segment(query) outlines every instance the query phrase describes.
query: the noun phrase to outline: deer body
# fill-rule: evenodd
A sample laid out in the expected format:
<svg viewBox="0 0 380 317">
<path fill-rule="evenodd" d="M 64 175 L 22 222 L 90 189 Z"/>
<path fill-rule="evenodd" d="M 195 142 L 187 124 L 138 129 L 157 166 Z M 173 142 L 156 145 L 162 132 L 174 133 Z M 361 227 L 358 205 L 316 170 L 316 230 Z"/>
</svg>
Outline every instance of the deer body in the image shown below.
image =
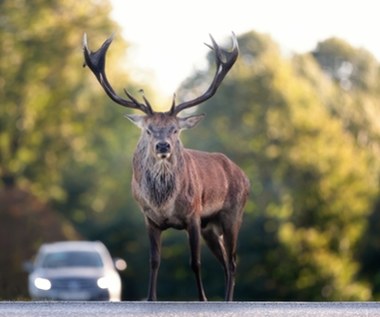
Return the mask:
<svg viewBox="0 0 380 317">
<path fill-rule="evenodd" d="M 157 277 L 161 256 L 161 232 L 169 228 L 182 229 L 187 231 L 189 237 L 191 266 L 196 278 L 199 300 L 206 300 L 205 294 L 201 278 L 200 262 L 201 236 L 224 269 L 226 284 L 225 300 L 232 300 L 235 281 L 237 239 L 243 215 L 243 209 L 249 193 L 249 182 L 243 171 L 223 154 L 198 151 L 184 148 L 179 138 L 180 131 L 194 127 L 205 115 L 196 115 L 185 117 L 176 116 L 180 111 L 194 106 L 212 97 L 225 76 L 236 60 L 238 55 L 237 42 L 234 36 L 234 48 L 231 53 L 221 49 L 211 37 L 216 58 L 217 69 L 213 80 L 208 90 L 202 96 L 175 106 L 175 97 L 169 112 L 154 112 L 144 95 L 145 104 L 140 103 L 125 90 L 129 100 L 121 98 L 114 92 L 105 75 L 105 54 L 112 40 L 110 37 L 97 52 L 89 52 L 85 36 L 84 41 L 85 65 L 89 66 L 110 98 L 122 106 L 142 110 L 146 115 L 127 115 L 125 116 L 141 129 L 141 135 L 133 157 L 133 165 L 132 192 L 145 218 L 150 245 L 150 273 L 148 293 L 148 300 L 156 300 Z"/>
<path fill-rule="evenodd" d="M 228 210 L 246 200 L 248 180 L 239 167 L 222 154 L 197 151 L 183 148 L 178 154 L 178 158 L 172 162 L 155 162 L 154 177 L 151 176 L 152 170 L 142 163 L 144 159 L 140 152 L 136 152 L 133 159 L 133 175 L 132 188 L 134 197 L 139 203 L 145 216 L 157 226 L 163 230 L 172 227 L 178 229 L 186 229 L 190 218 L 195 216 L 201 219 L 207 219 L 214 216 L 222 210 Z"/>
</svg>

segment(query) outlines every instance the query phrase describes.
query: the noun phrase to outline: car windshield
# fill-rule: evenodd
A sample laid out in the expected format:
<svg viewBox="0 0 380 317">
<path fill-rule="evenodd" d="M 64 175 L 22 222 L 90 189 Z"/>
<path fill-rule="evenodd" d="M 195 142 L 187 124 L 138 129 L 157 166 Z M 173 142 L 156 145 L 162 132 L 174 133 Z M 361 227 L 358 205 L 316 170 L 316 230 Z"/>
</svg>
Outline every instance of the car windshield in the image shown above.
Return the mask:
<svg viewBox="0 0 380 317">
<path fill-rule="evenodd" d="M 87 251 L 66 251 L 62 252 L 56 252 L 46 253 L 41 262 L 41 268 L 54 268 L 77 267 L 91 267 L 98 268 L 103 267 L 103 263 L 101 257 L 97 252 Z"/>
</svg>

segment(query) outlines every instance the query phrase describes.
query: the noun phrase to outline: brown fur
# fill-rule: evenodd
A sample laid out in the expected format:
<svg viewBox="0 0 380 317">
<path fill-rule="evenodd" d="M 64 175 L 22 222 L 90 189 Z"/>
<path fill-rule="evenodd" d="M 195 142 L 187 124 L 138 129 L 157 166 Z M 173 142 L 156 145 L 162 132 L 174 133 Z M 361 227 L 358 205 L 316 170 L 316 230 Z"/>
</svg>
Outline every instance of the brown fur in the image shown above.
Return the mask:
<svg viewBox="0 0 380 317">
<path fill-rule="evenodd" d="M 132 189 L 135 198 L 138 202 L 146 219 L 148 228 L 154 228 L 156 233 L 151 238 L 159 244 L 159 232 L 168 228 L 184 229 L 189 232 L 189 239 L 199 240 L 194 235 L 202 235 L 212 251 L 220 261 L 226 271 L 227 285 L 226 299 L 231 301 L 233 292 L 233 280 L 236 264 L 236 242 L 243 215 L 243 210 L 249 191 L 249 182 L 243 171 L 223 154 L 198 151 L 184 148 L 179 139 L 177 131 L 181 128 L 180 119 L 168 114 L 159 113 L 154 115 L 139 117 L 134 116 L 132 120 L 143 130 L 133 160 L 133 173 Z M 170 144 L 170 157 L 164 159 L 158 158 L 153 146 L 158 142 L 166 142 Z M 200 258 L 194 253 L 195 261 L 193 269 L 199 274 Z M 200 300 L 205 300 L 203 287 L 199 284 Z M 148 295 L 148 299 L 157 299 L 153 288 Z M 151 259 L 151 263 L 160 259 Z M 196 242 L 198 249 L 200 242 Z"/>
</svg>

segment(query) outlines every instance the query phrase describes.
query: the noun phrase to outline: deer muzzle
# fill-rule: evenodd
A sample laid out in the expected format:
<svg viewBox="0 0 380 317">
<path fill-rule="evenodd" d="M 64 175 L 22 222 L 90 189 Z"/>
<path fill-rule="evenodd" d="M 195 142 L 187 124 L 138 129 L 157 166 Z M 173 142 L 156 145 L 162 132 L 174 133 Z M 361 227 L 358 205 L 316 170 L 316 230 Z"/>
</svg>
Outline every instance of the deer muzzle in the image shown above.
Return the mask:
<svg viewBox="0 0 380 317">
<path fill-rule="evenodd" d="M 171 154 L 171 147 L 169 143 L 164 141 L 159 141 L 161 142 L 156 143 L 155 150 L 156 150 L 156 154 L 159 158 L 164 159 L 168 159 Z"/>
</svg>

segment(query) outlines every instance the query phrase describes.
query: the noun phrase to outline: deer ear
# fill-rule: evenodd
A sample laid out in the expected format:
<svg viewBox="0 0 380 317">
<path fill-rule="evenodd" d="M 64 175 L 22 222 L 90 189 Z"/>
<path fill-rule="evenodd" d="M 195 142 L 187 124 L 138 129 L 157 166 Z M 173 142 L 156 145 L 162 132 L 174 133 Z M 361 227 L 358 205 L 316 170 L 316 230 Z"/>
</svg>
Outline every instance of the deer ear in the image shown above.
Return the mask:
<svg viewBox="0 0 380 317">
<path fill-rule="evenodd" d="M 128 119 L 133 123 L 140 128 L 143 128 L 143 124 L 145 116 L 145 115 L 127 114 L 125 114 L 124 117 Z"/>
<path fill-rule="evenodd" d="M 192 128 L 198 124 L 205 116 L 205 114 L 200 114 L 202 115 L 196 115 L 183 118 L 179 118 L 179 125 L 180 129 L 188 129 Z"/>
</svg>

